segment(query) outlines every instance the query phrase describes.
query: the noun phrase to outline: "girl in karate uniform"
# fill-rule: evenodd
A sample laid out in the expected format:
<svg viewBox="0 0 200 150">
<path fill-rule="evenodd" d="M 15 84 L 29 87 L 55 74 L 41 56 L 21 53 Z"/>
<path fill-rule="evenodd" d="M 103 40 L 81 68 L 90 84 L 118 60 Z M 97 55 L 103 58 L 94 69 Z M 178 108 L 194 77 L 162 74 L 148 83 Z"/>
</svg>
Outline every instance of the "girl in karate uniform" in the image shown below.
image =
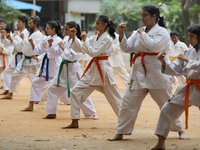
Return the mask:
<svg viewBox="0 0 200 150">
<path fill-rule="evenodd" d="M 46 83 L 48 83 L 48 80 L 52 80 L 56 73 L 59 68 L 60 62 L 61 62 L 61 58 L 53 54 L 48 52 L 49 50 L 54 51 L 55 51 L 55 47 L 57 47 L 58 43 L 62 41 L 63 36 L 62 35 L 60 23 L 57 21 L 49 21 L 46 25 L 46 30 L 48 35 L 46 39 L 44 39 L 37 47 L 31 38 L 29 38 L 29 41 L 32 47 L 31 54 L 36 55 L 44 55 L 40 69 L 37 72 L 37 73 L 32 82 L 30 95 L 29 102 L 29 106 L 22 110 L 23 111 L 33 111 L 34 103 L 34 101 L 40 102 L 41 100 L 41 92 Z"/>
<path fill-rule="evenodd" d="M 148 93 L 150 94 L 153 99 L 161 109 L 165 102 L 169 99 L 172 94 L 172 82 L 169 76 L 162 74 L 160 70 L 160 63 L 156 57 L 159 51 L 167 54 L 169 49 L 170 39 L 169 35 L 166 29 L 164 28 L 165 26 L 163 17 L 160 17 L 160 12 L 158 7 L 154 5 L 145 5 L 142 9 L 141 17 L 142 21 L 145 26 L 139 29 L 135 32 L 127 39 L 124 34 L 126 26 L 125 22 L 119 25 L 119 37 L 121 50 L 127 53 L 136 53 L 132 61 L 134 65 L 133 69 L 129 77 L 129 80 L 124 93 L 123 98 L 118 118 L 117 129 L 116 133 L 113 137 L 107 140 L 113 141 L 116 140 L 122 140 L 124 135 L 131 135 L 134 127 L 135 122 L 142 103 Z M 186 138 L 183 129 L 181 121 L 178 117 L 177 120 L 173 121 L 171 125 L 171 130 L 179 133 L 179 138 Z"/>
<path fill-rule="evenodd" d="M 98 35 L 93 36 L 91 39 L 86 39 L 85 33 L 82 36 L 83 43 L 80 43 L 80 40 L 75 37 L 76 28 L 71 28 L 70 39 L 71 37 L 73 41 L 71 45 L 72 49 L 79 52 L 86 53 L 92 57 L 93 57 L 82 76 L 82 77 L 73 88 L 71 92 L 71 116 L 72 122 L 69 126 L 63 127 L 63 129 L 70 128 L 79 128 L 78 120 L 80 119 L 80 108 L 82 104 L 91 93 L 96 90 L 104 94 L 114 111 L 117 116 L 118 114 L 121 101 L 121 94 L 115 82 L 114 75 L 112 68 L 108 61 L 108 57 L 113 53 L 112 44 L 112 38 L 115 38 L 113 23 L 106 15 L 100 15 L 96 20 L 95 28 L 99 31 Z"/>
<path fill-rule="evenodd" d="M 58 106 L 58 98 L 64 94 L 65 95 L 66 91 L 68 94 L 66 98 L 61 100 L 65 103 L 70 103 L 70 88 L 73 88 L 76 83 L 80 80 L 81 76 L 81 68 L 78 63 L 77 61 L 78 57 L 80 57 L 79 53 L 78 53 L 74 51 L 70 48 L 70 44 L 72 40 L 69 41 L 66 37 L 64 41 L 65 45 L 61 42 L 57 44 L 60 46 L 58 46 L 56 51 L 52 51 L 52 49 L 49 50 L 49 54 L 50 53 L 56 56 L 61 56 L 62 60 L 60 67 L 52 81 L 48 89 L 46 107 L 46 112 L 47 116 L 42 119 L 55 119 L 56 117 Z M 90 97 L 88 97 L 83 103 L 81 108 L 85 117 L 89 117 L 93 116 L 93 120 L 98 119 L 97 115 Z M 65 27 L 65 31 L 66 35 L 69 35 L 70 31 L 70 27 L 71 28 L 75 27 L 77 31 L 76 36 L 81 40 L 80 36 L 81 34 L 79 25 L 77 24 L 73 21 L 70 21 L 66 23 Z"/>
<path fill-rule="evenodd" d="M 149 150 L 164 150 L 165 148 L 165 139 L 167 138 L 170 128 L 170 123 L 171 121 L 176 119 L 181 116 L 181 115 L 185 110 L 186 120 L 186 130 L 188 127 L 188 107 L 192 106 L 192 105 L 196 106 L 200 108 L 200 53 L 200 25 L 198 24 L 194 24 L 196 25 L 192 25 L 187 29 L 189 33 L 187 34 L 189 35 L 188 39 L 190 43 L 193 47 L 191 48 L 178 55 L 178 59 L 173 62 L 173 64 L 171 64 L 164 54 L 160 53 L 158 56 L 159 61 L 162 63 L 162 73 L 169 75 L 178 76 L 184 75 L 186 78 L 186 82 L 179 86 L 175 92 L 175 94 L 171 97 L 169 101 L 165 103 L 161 110 L 155 133 L 158 137 L 158 143 L 153 147 Z"/>
</svg>

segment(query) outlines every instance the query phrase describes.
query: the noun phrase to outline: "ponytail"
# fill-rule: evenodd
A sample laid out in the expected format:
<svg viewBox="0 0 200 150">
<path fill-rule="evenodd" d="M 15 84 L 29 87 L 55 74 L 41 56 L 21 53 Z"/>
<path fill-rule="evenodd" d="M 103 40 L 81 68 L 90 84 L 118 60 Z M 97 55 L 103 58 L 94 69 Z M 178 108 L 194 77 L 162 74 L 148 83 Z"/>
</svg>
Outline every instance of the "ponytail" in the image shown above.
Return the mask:
<svg viewBox="0 0 200 150">
<path fill-rule="evenodd" d="M 76 25 L 77 27 L 76 28 L 77 32 L 76 33 L 77 38 L 81 40 L 81 32 L 80 27 L 77 23 Z"/>
<path fill-rule="evenodd" d="M 61 30 L 61 26 L 59 22 L 60 21 L 56 21 L 58 25 L 58 27 L 57 32 L 56 32 L 58 36 L 62 39 L 63 39 L 63 35 Z"/>
<path fill-rule="evenodd" d="M 105 29 L 109 28 L 108 29 L 108 32 L 110 36 L 114 39 L 115 39 L 115 35 L 114 32 L 115 34 L 115 29 L 113 21 L 109 19 L 110 18 L 106 15 L 101 15 L 97 18 L 103 23 L 107 23 L 107 27 Z"/>
<path fill-rule="evenodd" d="M 60 21 L 50 21 L 47 23 L 51 28 L 55 28 L 55 31 L 58 36 L 63 39 L 63 35 L 61 30 L 61 26 L 59 22 Z"/>
<path fill-rule="evenodd" d="M 81 40 L 81 32 L 80 27 L 77 23 L 73 21 L 70 21 L 65 24 L 68 26 L 70 27 L 68 28 L 75 28 L 77 30 L 76 34 L 77 38 Z"/>
<path fill-rule="evenodd" d="M 110 36 L 114 39 L 115 39 L 115 33 L 114 35 L 115 31 L 115 27 L 113 21 L 109 19 L 109 24 L 110 22 L 109 27 L 109 28 L 108 32 Z"/>
<path fill-rule="evenodd" d="M 158 25 L 162 27 L 166 28 L 166 25 L 164 21 L 164 17 L 159 17 L 158 20 Z"/>
</svg>

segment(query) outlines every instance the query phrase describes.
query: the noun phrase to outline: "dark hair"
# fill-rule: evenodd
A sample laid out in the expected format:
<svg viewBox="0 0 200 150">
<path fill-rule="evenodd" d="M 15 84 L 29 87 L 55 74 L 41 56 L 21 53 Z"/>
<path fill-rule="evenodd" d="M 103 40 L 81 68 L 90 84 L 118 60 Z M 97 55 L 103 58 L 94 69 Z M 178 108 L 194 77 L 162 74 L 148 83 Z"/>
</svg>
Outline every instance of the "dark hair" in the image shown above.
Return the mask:
<svg viewBox="0 0 200 150">
<path fill-rule="evenodd" d="M 42 31 L 46 31 L 45 30 L 43 26 L 40 26 L 39 25 L 38 30 Z"/>
<path fill-rule="evenodd" d="M 110 36 L 114 39 L 115 39 L 115 35 L 114 32 L 115 34 L 114 24 L 112 20 L 111 21 L 107 15 L 101 15 L 97 18 L 103 23 L 107 23 L 107 27 L 105 29 L 109 28 L 108 29 L 108 32 Z"/>
<path fill-rule="evenodd" d="M 27 27 L 28 21 L 27 17 L 23 16 L 19 16 L 18 19 L 19 20 L 24 23 L 25 23 L 25 27 L 26 25 Z"/>
<path fill-rule="evenodd" d="M 82 29 L 82 31 L 85 31 L 88 35 L 88 30 L 86 29 Z"/>
<path fill-rule="evenodd" d="M 170 34 L 170 36 L 174 35 L 178 37 L 179 37 L 179 33 L 176 31 L 171 31 Z"/>
<path fill-rule="evenodd" d="M 115 31 L 117 26 L 116 23 L 113 23 L 114 27 Z"/>
<path fill-rule="evenodd" d="M 6 20 L 4 19 L 0 19 L 0 22 L 5 22 L 3 23 L 7 24 Z"/>
<path fill-rule="evenodd" d="M 40 17 L 38 16 L 32 16 L 28 19 L 31 20 L 32 19 L 35 25 L 36 22 L 37 24 L 37 28 L 39 26 L 40 22 Z"/>
<path fill-rule="evenodd" d="M 143 6 L 142 9 L 143 10 L 148 12 L 152 15 L 154 15 L 155 13 L 156 17 L 156 24 L 158 21 L 158 25 L 162 27 L 166 28 L 165 22 L 164 21 L 164 17 L 160 17 L 160 12 L 159 7 L 156 6 L 151 4 L 150 4 Z"/>
<path fill-rule="evenodd" d="M 187 31 L 192 33 L 196 34 L 199 39 L 200 35 L 200 24 L 192 24 L 194 25 L 190 25 L 187 29 Z"/>
<path fill-rule="evenodd" d="M 81 32 L 80 27 L 77 23 L 73 21 L 70 21 L 65 24 L 71 28 L 75 28 L 77 30 L 76 34 L 77 38 L 79 38 L 81 41 Z"/>
<path fill-rule="evenodd" d="M 10 29 L 8 28 L 4 28 L 0 30 L 5 30 L 7 32 L 5 33 L 10 33 Z"/>
<path fill-rule="evenodd" d="M 50 21 L 47 23 L 51 28 L 55 28 L 55 31 L 57 35 L 61 38 L 63 38 L 63 35 L 61 30 L 61 26 L 59 22 L 60 21 Z"/>
</svg>

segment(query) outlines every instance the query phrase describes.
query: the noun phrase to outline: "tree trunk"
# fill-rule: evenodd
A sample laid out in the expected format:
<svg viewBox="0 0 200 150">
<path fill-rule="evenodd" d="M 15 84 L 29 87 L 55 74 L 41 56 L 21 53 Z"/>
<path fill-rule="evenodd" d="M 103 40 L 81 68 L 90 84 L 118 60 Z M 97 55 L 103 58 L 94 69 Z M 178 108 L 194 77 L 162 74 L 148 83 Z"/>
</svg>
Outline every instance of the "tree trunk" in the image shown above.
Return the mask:
<svg viewBox="0 0 200 150">
<path fill-rule="evenodd" d="M 186 45 L 189 45 L 188 36 L 187 28 L 190 24 L 189 11 L 189 0 L 181 0 L 182 4 L 182 14 L 183 18 L 182 16 L 183 20 L 184 32 L 185 38 L 184 36 L 185 40 Z"/>
</svg>

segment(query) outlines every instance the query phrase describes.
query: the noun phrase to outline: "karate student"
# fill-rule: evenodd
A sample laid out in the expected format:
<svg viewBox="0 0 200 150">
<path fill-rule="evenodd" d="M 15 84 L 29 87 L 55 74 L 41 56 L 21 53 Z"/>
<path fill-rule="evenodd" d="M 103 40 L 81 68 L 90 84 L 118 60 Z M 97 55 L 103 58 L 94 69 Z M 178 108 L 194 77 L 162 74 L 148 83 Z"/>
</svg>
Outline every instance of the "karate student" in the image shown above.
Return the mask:
<svg viewBox="0 0 200 150">
<path fill-rule="evenodd" d="M 179 41 L 179 33 L 176 31 L 172 31 L 171 30 L 170 35 L 172 41 L 169 48 L 169 58 L 171 62 L 172 62 L 177 59 L 177 56 L 182 53 L 186 50 L 188 49 L 188 48 L 185 43 Z M 185 83 L 186 80 L 184 76 L 177 76 L 179 83 L 181 84 Z"/>
<path fill-rule="evenodd" d="M 179 86 L 175 92 L 175 94 L 171 97 L 169 101 L 165 103 L 161 110 L 155 133 L 158 137 L 158 142 L 155 146 L 150 149 L 153 150 L 164 150 L 165 148 L 165 139 L 166 139 L 170 129 L 170 123 L 171 121 L 177 119 L 185 110 L 186 120 L 186 130 L 188 127 L 188 107 L 192 106 L 192 105 L 196 106 L 200 108 L 200 73 L 200 26 L 199 24 L 195 24 L 193 25 L 192 25 L 187 28 L 189 36 L 188 39 L 190 43 L 193 47 L 191 48 L 178 55 L 178 59 L 173 62 L 173 64 L 172 64 L 168 61 L 163 53 L 161 53 L 157 56 L 159 61 L 162 63 L 162 73 L 169 75 L 174 75 L 178 76 L 183 75 L 186 77 L 186 82 Z"/>
<path fill-rule="evenodd" d="M 4 71 L 4 77 L 5 77 L 3 81 L 3 88 L 4 92 L 0 94 L 1 95 L 7 95 L 9 91 L 11 80 L 12 74 L 15 70 L 19 61 L 23 58 L 23 56 L 22 49 L 23 51 L 22 38 L 21 39 L 20 35 L 25 37 L 23 38 L 28 38 L 29 34 L 28 30 L 26 28 L 28 21 L 28 19 L 24 16 L 19 16 L 18 18 L 17 29 L 19 30 L 17 34 L 11 34 L 13 35 L 7 34 L 7 38 L 8 37 L 10 38 L 8 39 L 4 37 L 3 42 L 5 45 L 10 46 L 14 46 L 14 48 L 17 52 L 12 60 L 9 65 L 7 65 Z M 34 76 L 33 74 L 27 74 L 30 80 L 31 82 Z M 13 41 L 14 39 L 14 43 Z"/>
<path fill-rule="evenodd" d="M 32 38 L 30 38 L 28 39 L 32 47 L 31 54 L 34 55 L 42 55 L 44 52 L 45 54 L 42 61 L 41 67 L 37 72 L 37 73 L 32 82 L 30 95 L 29 102 L 29 106 L 22 110 L 23 111 L 33 111 L 34 103 L 35 101 L 40 102 L 41 100 L 41 92 L 46 83 L 48 83 L 48 81 L 53 79 L 57 72 L 61 61 L 61 58 L 54 54 L 55 52 L 55 47 L 57 47 L 58 43 L 62 41 L 63 36 L 62 35 L 60 23 L 57 21 L 49 21 L 46 25 L 46 30 L 48 35 L 47 38 L 42 41 L 39 45 L 35 45 L 35 44 Z M 52 52 L 53 53 L 49 53 L 50 49 Z"/>
<path fill-rule="evenodd" d="M 73 88 L 76 83 L 80 80 L 81 76 L 81 68 L 78 64 L 77 60 L 80 55 L 76 52 L 75 52 L 70 48 L 70 44 L 72 40 L 68 41 L 68 39 L 64 40 L 65 46 L 62 42 L 58 43 L 59 45 L 58 49 L 55 52 L 51 50 L 49 50 L 49 52 L 55 55 L 59 56 L 61 55 L 62 60 L 59 71 L 56 72 L 56 76 L 53 79 L 48 89 L 47 99 L 46 106 L 46 112 L 47 116 L 42 119 L 55 119 L 56 117 L 58 106 L 58 98 L 64 94 L 66 91 L 68 94 L 66 98 L 61 100 L 64 101 L 69 101 L 70 95 L 70 88 Z M 97 115 L 90 97 L 88 97 L 82 104 L 81 108 L 85 117 L 89 117 L 93 116 L 93 120 L 99 119 Z M 65 28 L 65 32 L 67 36 L 70 34 L 70 29 L 74 27 L 77 31 L 76 36 L 81 40 L 80 36 L 81 34 L 80 28 L 78 24 L 77 25 L 74 21 L 70 21 L 66 23 Z"/>
<path fill-rule="evenodd" d="M 63 127 L 63 129 L 70 128 L 79 128 L 78 120 L 80 119 L 80 109 L 81 105 L 92 92 L 96 90 L 104 94 L 110 104 L 116 115 L 118 115 L 120 105 L 121 101 L 121 94 L 117 86 L 114 78 L 114 74 L 109 62 L 108 61 L 108 57 L 113 53 L 112 44 L 112 38 L 115 38 L 113 22 L 105 15 L 100 15 L 96 20 L 95 28 L 99 31 L 98 35 L 92 36 L 94 37 L 86 41 L 86 36 L 83 34 L 81 38 L 84 41 L 81 45 L 79 41 L 75 36 L 76 29 L 74 28 L 71 29 L 70 38 L 74 39 L 72 45 L 71 43 L 71 48 L 76 51 L 86 53 L 92 57 L 93 57 L 82 76 L 82 77 L 73 88 L 71 92 L 71 116 L 72 122 L 69 126 Z"/>
<path fill-rule="evenodd" d="M 165 28 L 164 18 L 160 16 L 160 12 L 158 7 L 154 5 L 147 5 L 142 8 L 141 19 L 145 27 L 140 28 L 135 32 L 127 39 L 124 34 L 126 26 L 125 22 L 119 25 L 119 37 L 121 50 L 127 53 L 135 52 L 136 54 L 133 59 L 132 62 L 134 65 L 133 69 L 130 75 L 129 80 L 124 93 L 122 100 L 120 111 L 118 117 L 117 129 L 114 136 L 108 140 L 112 141 L 117 140 L 122 140 L 124 135 L 130 135 L 134 127 L 135 122 L 142 103 L 148 93 L 151 95 L 152 99 L 156 102 L 160 109 L 161 109 L 164 104 L 170 97 L 172 93 L 172 85 L 170 80 L 170 76 L 165 75 L 161 73 L 160 68 L 160 63 L 156 57 L 159 52 L 168 53 L 169 47 L 170 38 L 168 33 Z M 179 138 L 186 138 L 183 129 L 182 124 L 180 119 L 175 120 L 171 125 L 171 130 L 179 133 Z"/>
<path fill-rule="evenodd" d="M 1 32 L 0 47 L 0 75 L 6 67 L 7 66 L 8 66 L 11 61 L 13 57 L 12 53 L 14 48 L 13 46 L 7 46 L 5 45 L 1 42 L 5 37 L 7 33 L 10 33 L 10 29 L 6 28 L 2 29 L 1 28 L 0 34 Z"/>
<path fill-rule="evenodd" d="M 126 85 L 128 80 L 129 74 L 126 70 L 125 68 L 125 64 L 121 55 L 120 51 L 121 51 L 119 43 L 119 36 L 115 31 L 115 35 L 116 37 L 113 41 L 113 54 L 108 58 L 110 59 L 108 59 L 114 71 L 117 72 L 120 77 L 125 85 Z M 116 25 L 114 22 L 114 26 L 116 30 Z"/>
<path fill-rule="evenodd" d="M 31 48 L 32 48 L 27 38 L 25 38 L 24 34 L 20 34 L 22 40 L 21 42 L 13 39 L 13 44 L 16 45 L 21 44 L 22 46 L 22 51 L 24 55 L 24 57 L 18 64 L 14 72 L 13 72 L 10 86 L 9 93 L 0 99 L 12 99 L 14 93 L 16 89 L 18 84 L 25 75 L 29 73 L 33 75 L 35 75 L 40 66 L 40 63 L 38 62 L 38 58 L 31 54 Z M 42 33 L 38 30 L 38 26 L 40 22 L 40 18 L 37 16 L 33 16 L 29 18 L 29 29 L 30 33 L 29 37 L 31 37 L 37 46 L 40 42 L 41 42 L 43 37 Z M 11 36 L 9 35 L 8 34 L 8 39 L 11 40 Z"/>
</svg>

